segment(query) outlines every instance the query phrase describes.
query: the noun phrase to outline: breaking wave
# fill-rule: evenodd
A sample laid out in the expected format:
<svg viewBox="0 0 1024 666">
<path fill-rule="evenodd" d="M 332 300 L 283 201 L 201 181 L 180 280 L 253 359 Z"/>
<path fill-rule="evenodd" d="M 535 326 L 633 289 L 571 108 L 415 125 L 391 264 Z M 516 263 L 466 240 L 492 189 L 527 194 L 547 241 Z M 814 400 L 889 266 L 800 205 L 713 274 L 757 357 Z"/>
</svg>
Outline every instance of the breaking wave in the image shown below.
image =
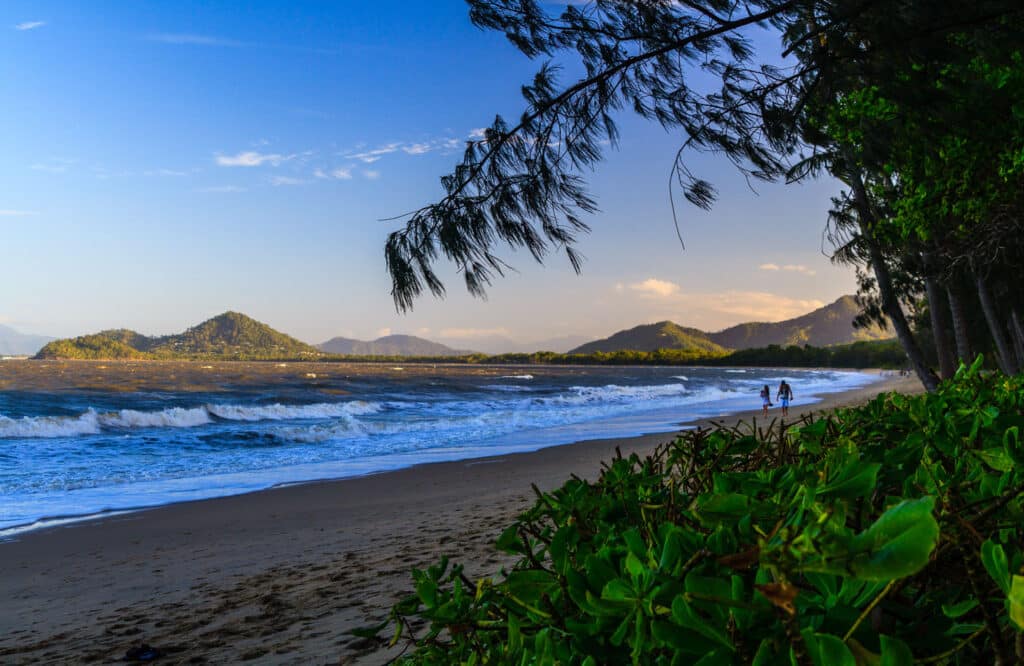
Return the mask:
<svg viewBox="0 0 1024 666">
<path fill-rule="evenodd" d="M 128 409 L 99 414 L 91 408 L 79 416 L 44 416 L 13 418 L 0 415 L 0 439 L 19 438 L 53 438 L 100 434 L 104 430 L 126 430 L 148 428 L 188 428 L 210 424 L 215 420 L 248 422 L 311 419 L 344 418 L 378 412 L 382 408 L 379 403 L 355 401 L 342 403 L 323 403 L 304 405 L 285 405 L 278 403 L 267 405 L 231 405 L 211 404 L 190 408 L 175 407 L 157 411 L 144 411 Z"/>
</svg>

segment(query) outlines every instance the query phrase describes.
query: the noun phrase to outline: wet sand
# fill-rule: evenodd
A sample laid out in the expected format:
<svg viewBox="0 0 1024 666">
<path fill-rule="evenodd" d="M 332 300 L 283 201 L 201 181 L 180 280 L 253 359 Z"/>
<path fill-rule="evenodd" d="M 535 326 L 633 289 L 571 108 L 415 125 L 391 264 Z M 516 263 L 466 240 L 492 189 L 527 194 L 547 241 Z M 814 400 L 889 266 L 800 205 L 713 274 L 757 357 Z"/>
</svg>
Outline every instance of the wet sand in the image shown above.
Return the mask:
<svg viewBox="0 0 1024 666">
<path fill-rule="evenodd" d="M 572 474 L 593 479 L 618 446 L 624 454 L 647 452 L 672 434 L 660 434 L 627 439 L 589 441 L 527 453 L 426 465 L 359 478 L 292 486 L 232 497 L 178 504 L 32 532 L 0 545 L 0 664 L 106 663 L 122 660 L 128 650 L 146 643 L 164 653 L 157 663 L 381 664 L 398 653 L 348 634 L 352 628 L 382 621 L 393 602 L 412 591 L 410 569 L 435 563 L 442 554 L 466 564 L 469 576 L 495 574 L 505 561 L 492 545 L 502 528 L 532 503 L 531 482 L 546 490 L 557 487 Z M 830 396 L 814 406 L 793 409 L 793 415 L 864 402 L 882 391 L 918 392 L 916 379 L 891 377 L 868 387 Z M 727 424 L 761 417 L 759 410 L 720 418 Z"/>
</svg>

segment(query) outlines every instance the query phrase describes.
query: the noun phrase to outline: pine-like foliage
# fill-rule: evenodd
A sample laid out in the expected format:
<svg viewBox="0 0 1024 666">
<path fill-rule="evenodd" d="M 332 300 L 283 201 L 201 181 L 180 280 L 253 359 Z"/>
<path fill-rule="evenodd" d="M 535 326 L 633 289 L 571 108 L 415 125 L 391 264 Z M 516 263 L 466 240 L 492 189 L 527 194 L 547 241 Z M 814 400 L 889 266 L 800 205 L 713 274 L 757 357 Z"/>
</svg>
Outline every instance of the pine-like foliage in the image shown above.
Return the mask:
<svg viewBox="0 0 1024 666">
<path fill-rule="evenodd" d="M 508 267 L 496 253 L 499 245 L 527 250 L 540 262 L 552 249 L 561 249 L 578 272 L 582 259 L 573 246 L 578 234 L 589 229 L 581 216 L 597 209 L 579 174 L 602 158 L 605 148 L 617 146 L 618 132 L 613 115 L 627 109 L 682 135 L 681 147 L 724 152 L 746 175 L 768 179 L 783 172 L 777 155 L 786 153 L 793 137 L 774 121 L 795 105 L 789 98 L 805 71 L 799 64 L 787 72 L 767 65 L 751 66 L 752 48 L 745 29 L 770 23 L 784 30 L 811 5 L 804 0 L 768 0 L 740 3 L 718 0 L 635 0 L 630 2 L 599 0 L 581 5 L 571 4 L 557 17 L 535 0 L 469 0 L 471 20 L 480 27 L 502 31 L 527 57 L 547 59 L 531 83 L 522 88 L 527 108 L 514 123 L 497 117 L 481 139 L 468 142 L 463 160 L 443 179 L 444 198 L 409 214 L 404 228 L 389 235 L 385 250 L 396 306 L 405 311 L 425 289 L 441 297 L 446 290 L 434 267 L 440 255 L 457 265 L 471 294 L 482 296 L 493 278 Z M 712 185 L 689 172 L 681 150 L 672 172 L 687 199 L 698 206 L 709 207 L 715 197 Z M 570 85 L 560 85 L 558 60 L 578 60 L 586 74 Z M 695 82 L 710 78 L 722 83 L 709 89 Z"/>
</svg>

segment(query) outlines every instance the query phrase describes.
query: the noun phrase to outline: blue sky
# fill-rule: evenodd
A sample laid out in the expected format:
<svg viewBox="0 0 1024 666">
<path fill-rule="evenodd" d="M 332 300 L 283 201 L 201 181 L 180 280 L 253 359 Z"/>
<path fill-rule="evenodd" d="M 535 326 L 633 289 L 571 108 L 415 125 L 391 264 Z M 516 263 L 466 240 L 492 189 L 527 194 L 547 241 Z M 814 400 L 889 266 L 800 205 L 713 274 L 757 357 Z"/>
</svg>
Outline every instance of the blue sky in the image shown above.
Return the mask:
<svg viewBox="0 0 1024 666">
<path fill-rule="evenodd" d="M 447 268 L 448 299 L 423 298 L 411 314 L 398 315 L 391 302 L 381 246 L 396 223 L 379 221 L 430 202 L 440 193 L 438 179 L 456 162 L 465 140 L 499 113 L 512 118 L 523 109 L 518 89 L 538 68 L 498 35 L 471 27 L 462 0 L 346 2 L 5 2 L 0 4 L 0 183 L 0 238 L 5 246 L 0 271 L 0 321 L 26 332 L 64 336 L 123 326 L 154 335 L 175 332 L 228 309 L 239 310 L 314 344 L 336 335 L 370 338 L 391 332 L 417 334 L 472 348 L 495 336 L 530 341 L 571 334 L 603 336 L 623 327 L 663 319 L 713 330 L 745 320 L 777 320 L 803 313 L 854 289 L 853 272 L 833 267 L 820 252 L 825 210 L 837 184 L 821 181 L 798 187 L 757 185 L 755 195 L 727 163 L 711 156 L 694 156 L 693 168 L 717 184 L 722 198 L 711 212 L 681 208 L 686 251 L 676 241 L 667 192 L 668 171 L 680 138 L 628 115 L 621 116 L 622 146 L 587 177 L 601 208 L 578 247 L 588 259 L 579 277 L 557 258 L 540 268 L 526 254 L 508 257 L 520 271 L 497 283 L 486 302 L 466 296 L 455 271 Z"/>
</svg>

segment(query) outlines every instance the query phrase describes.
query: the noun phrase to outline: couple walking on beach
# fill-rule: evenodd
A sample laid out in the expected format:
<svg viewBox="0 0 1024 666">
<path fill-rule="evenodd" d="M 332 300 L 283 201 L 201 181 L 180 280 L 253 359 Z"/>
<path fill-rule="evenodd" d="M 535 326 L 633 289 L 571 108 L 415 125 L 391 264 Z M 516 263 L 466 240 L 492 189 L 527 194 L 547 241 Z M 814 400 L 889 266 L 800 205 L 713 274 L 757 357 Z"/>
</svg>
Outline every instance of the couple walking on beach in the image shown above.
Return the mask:
<svg viewBox="0 0 1024 666">
<path fill-rule="evenodd" d="M 777 393 L 777 400 L 781 401 L 782 417 L 788 416 L 789 403 L 793 398 L 793 393 L 789 384 L 784 380 L 782 380 Z M 760 393 L 762 400 L 762 413 L 766 419 L 768 415 L 768 409 L 772 406 L 770 389 L 768 385 L 764 385 Z"/>
</svg>

